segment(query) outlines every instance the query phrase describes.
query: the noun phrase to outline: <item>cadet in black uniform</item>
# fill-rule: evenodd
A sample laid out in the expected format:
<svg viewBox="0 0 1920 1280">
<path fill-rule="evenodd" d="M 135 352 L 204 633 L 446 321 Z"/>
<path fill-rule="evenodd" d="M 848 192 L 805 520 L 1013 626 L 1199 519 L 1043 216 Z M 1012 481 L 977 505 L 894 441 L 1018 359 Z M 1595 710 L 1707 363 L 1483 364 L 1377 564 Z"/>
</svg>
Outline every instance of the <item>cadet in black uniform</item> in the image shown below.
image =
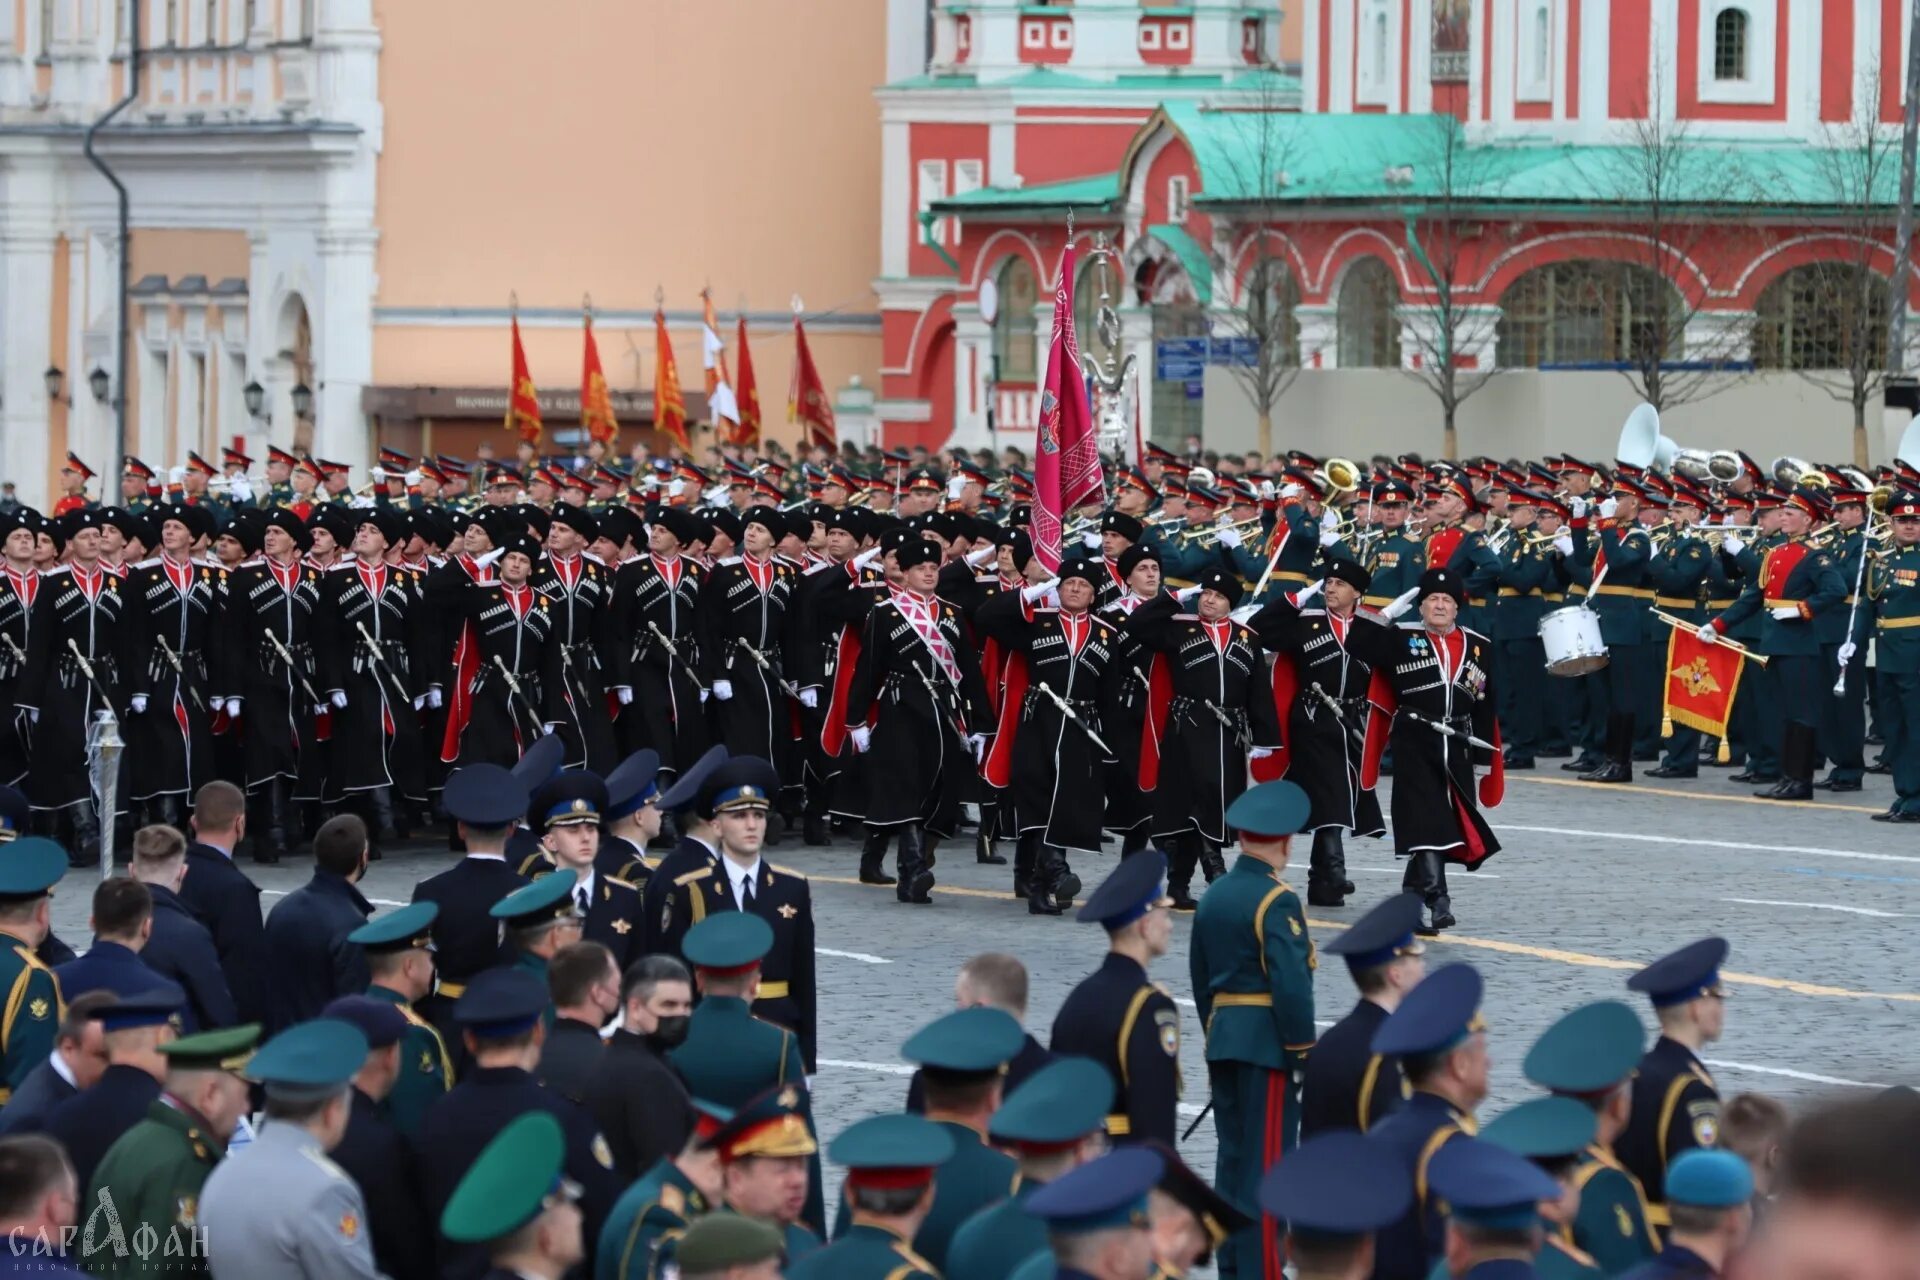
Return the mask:
<svg viewBox="0 0 1920 1280">
<path fill-rule="evenodd" d="M 1166 856 L 1158 850 L 1147 850 L 1122 861 L 1080 908 L 1077 919 L 1101 924 L 1108 931 L 1110 950 L 1100 968 L 1081 982 L 1068 995 L 1053 1023 L 1050 1048 L 1055 1055 L 1070 1054 L 1088 1057 L 1105 1066 L 1118 1084 L 1113 1113 L 1106 1119 L 1109 1136 L 1130 1141 L 1157 1140 L 1173 1145 L 1177 1138 L 1176 1113 L 1180 1087 L 1180 1013 L 1172 998 L 1147 978 L 1147 965 L 1167 953 L 1171 934 L 1171 900 L 1165 894 Z"/>
<path fill-rule="evenodd" d="M 77 1178 L 88 1183 L 110 1147 L 147 1115 L 148 1109 L 161 1095 L 158 1047 L 174 1039 L 170 1025 L 185 1004 L 185 992 L 174 983 L 164 982 L 143 992 L 124 996 L 93 1011 L 93 1016 L 103 1024 L 108 1066 L 93 1085 L 55 1105 L 46 1115 L 39 1129 L 62 1144 L 71 1159 Z"/>
<path fill-rule="evenodd" d="M 1374 1034 L 1425 975 L 1424 946 L 1416 936 L 1422 906 L 1418 895 L 1400 893 L 1384 901 L 1319 949 L 1343 958 L 1361 997 L 1352 1011 L 1321 1035 L 1308 1057 L 1302 1077 L 1301 1142 L 1319 1132 L 1354 1128 L 1364 1133 L 1403 1104 L 1406 1095 L 1399 1059 L 1373 1051 Z"/>
<path fill-rule="evenodd" d="M 560 774 L 535 792 L 530 813 L 543 832 L 541 850 L 525 873 L 537 878 L 556 869 L 571 871 L 577 876 L 573 891 L 576 912 L 584 922 L 584 937 L 608 947 L 621 973 L 644 953 L 643 897 L 634 885 L 605 874 L 598 861 L 601 839 L 600 823 L 609 803 L 607 785 L 593 772 L 578 770 Z"/>
<path fill-rule="evenodd" d="M 508 770 L 491 764 L 468 766 L 450 775 L 444 794 L 445 806 L 467 848 L 466 856 L 453 867 L 415 885 L 413 901 L 434 902 L 439 908 L 432 933 L 441 980 L 436 993 L 421 1002 L 423 1013 L 453 1042 L 451 1007 L 474 976 L 511 959 L 490 909 L 504 896 L 528 882 L 505 861 L 504 849 L 513 824 L 528 811 L 527 792 Z"/>
<path fill-rule="evenodd" d="M 645 888 L 643 910 L 647 925 L 649 950 L 678 953 L 678 947 L 665 942 L 662 921 L 670 892 L 676 880 L 698 870 L 711 867 L 718 858 L 718 837 L 711 824 L 709 782 L 714 771 L 728 758 L 725 745 L 716 745 L 681 772 L 656 801 L 663 814 L 672 816 L 678 835 L 673 849 L 657 862 Z"/>
<path fill-rule="evenodd" d="M 660 794 L 659 756 L 652 748 L 645 748 L 624 759 L 607 777 L 608 801 L 595 865 L 598 872 L 645 890 L 653 869 L 643 856 L 647 847 L 660 833 L 663 814 L 658 802 Z"/>
<path fill-rule="evenodd" d="M 411 1150 L 383 1108 L 390 1091 L 417 1069 L 407 1057 L 413 1031 L 403 1007 L 373 997 L 353 995 L 340 997 L 327 1005 L 322 1016 L 343 1021 L 360 1028 L 370 1049 L 366 1063 L 354 1079 L 350 1115 L 343 1137 L 325 1154 L 357 1183 L 364 1201 L 371 1246 L 379 1271 L 395 1280 L 412 1280 L 433 1275 L 433 1243 Z"/>
<path fill-rule="evenodd" d="M 1726 994 L 1719 975 L 1730 949 L 1726 939 L 1712 937 L 1694 942 L 1650 964 L 1627 980 L 1630 989 L 1648 995 L 1660 1023 L 1661 1035 L 1642 1060 L 1633 1081 L 1631 1116 L 1615 1145 L 1618 1158 L 1641 1183 L 1649 1204 L 1649 1216 L 1657 1228 L 1668 1226 L 1664 1189 L 1664 1172 L 1676 1157 L 1692 1148 L 1717 1146 L 1721 1103 L 1714 1080 L 1698 1055 L 1724 1031 Z"/>
</svg>

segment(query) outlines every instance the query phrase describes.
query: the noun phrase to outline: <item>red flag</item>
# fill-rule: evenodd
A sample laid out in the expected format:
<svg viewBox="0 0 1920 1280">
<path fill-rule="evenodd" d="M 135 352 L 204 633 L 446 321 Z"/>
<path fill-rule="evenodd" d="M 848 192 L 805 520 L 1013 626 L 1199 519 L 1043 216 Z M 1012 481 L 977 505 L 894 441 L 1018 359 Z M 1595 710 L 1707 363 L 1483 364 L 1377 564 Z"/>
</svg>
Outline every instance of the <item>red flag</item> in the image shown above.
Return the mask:
<svg viewBox="0 0 1920 1280">
<path fill-rule="evenodd" d="M 592 317 L 590 312 L 584 316 L 584 356 L 581 398 L 581 422 L 591 439 L 610 445 L 618 438 L 619 425 L 614 414 L 592 327 Z"/>
<path fill-rule="evenodd" d="M 789 421 L 800 421 L 804 427 L 804 447 L 820 445 L 831 450 L 837 446 L 836 430 L 833 410 L 810 352 L 800 317 L 796 314 L 794 324 L 795 328 L 796 350 L 789 395 Z"/>
<path fill-rule="evenodd" d="M 1075 336 L 1073 293 L 1074 250 L 1070 242 L 1064 253 L 1056 296 L 1047 373 L 1041 402 L 1036 457 L 1036 500 L 1032 509 L 1032 537 L 1036 556 L 1049 573 L 1057 572 L 1060 562 L 1062 524 L 1067 513 L 1084 503 L 1102 498 L 1103 486 L 1098 448 Z"/>
<path fill-rule="evenodd" d="M 515 311 L 511 321 L 511 375 L 508 405 L 504 425 L 508 430 L 517 430 L 521 441 L 537 445 L 543 433 L 543 425 L 535 387 L 532 381 Z"/>
<path fill-rule="evenodd" d="M 738 321 L 737 342 L 739 374 L 736 391 L 738 418 L 734 434 L 734 443 L 749 448 L 759 446 L 761 430 L 761 410 L 757 394 L 757 386 L 748 344 L 747 327 L 743 314 Z"/>
<path fill-rule="evenodd" d="M 1671 629 L 1667 653 L 1664 708 L 1667 718 L 1713 737 L 1725 738 L 1733 700 L 1746 663 L 1739 648 L 1723 643 L 1707 645 L 1691 630 L 1677 626 Z"/>
<path fill-rule="evenodd" d="M 691 451 L 685 420 L 685 406 L 677 373 L 677 368 L 664 316 L 664 311 L 657 307 L 655 317 L 657 345 L 654 398 L 654 423 L 656 428 L 672 437 L 683 450 Z"/>
</svg>

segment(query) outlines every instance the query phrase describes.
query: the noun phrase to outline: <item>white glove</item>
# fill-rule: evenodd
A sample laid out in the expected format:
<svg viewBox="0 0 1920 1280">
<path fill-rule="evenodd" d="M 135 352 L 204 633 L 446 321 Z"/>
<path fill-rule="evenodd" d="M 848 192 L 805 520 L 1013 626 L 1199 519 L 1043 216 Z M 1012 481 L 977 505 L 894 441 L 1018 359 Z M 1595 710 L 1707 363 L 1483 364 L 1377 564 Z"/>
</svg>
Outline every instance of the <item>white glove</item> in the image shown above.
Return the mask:
<svg viewBox="0 0 1920 1280">
<path fill-rule="evenodd" d="M 171 468 L 168 474 L 169 483 L 172 485 L 182 485 L 187 469 L 183 466 L 176 466 Z"/>
<path fill-rule="evenodd" d="M 443 695 L 441 690 L 437 685 L 429 689 L 426 696 L 428 708 L 439 709 L 443 704 Z"/>
<path fill-rule="evenodd" d="M 1746 545 L 1744 541 L 1739 535 L 1730 533 L 1724 536 L 1721 541 L 1722 550 L 1731 554 L 1738 555 L 1744 550 Z"/>
<path fill-rule="evenodd" d="M 1263 501 L 1271 501 L 1278 495 L 1272 480 L 1261 480 L 1257 493 Z"/>
<path fill-rule="evenodd" d="M 488 567 L 498 561 L 505 553 L 504 548 L 496 548 L 476 557 L 475 562 L 478 567 Z"/>
<path fill-rule="evenodd" d="M 1413 607 L 1418 595 L 1418 586 L 1403 593 L 1388 604 L 1381 612 L 1383 617 L 1390 619 L 1395 619 L 1407 612 Z"/>
<path fill-rule="evenodd" d="M 1289 482 L 1278 490 L 1278 496 L 1283 499 L 1299 497 L 1305 490 L 1297 483 Z"/>
<path fill-rule="evenodd" d="M 985 734 L 972 734 L 967 737 L 966 742 L 972 751 L 977 764 L 983 760 L 986 750 L 987 740 Z"/>
<path fill-rule="evenodd" d="M 229 485 L 228 494 L 230 501 L 241 504 L 250 504 L 253 500 L 253 495 L 250 485 L 245 477 L 235 477 Z"/>
<path fill-rule="evenodd" d="M 799 700 L 802 706 L 808 709 L 817 709 L 819 701 L 819 691 L 814 688 L 805 688 L 799 691 Z"/>
<path fill-rule="evenodd" d="M 36 724 L 40 716 L 39 708 L 28 708 L 27 712 L 30 723 Z"/>
<path fill-rule="evenodd" d="M 1838 651 L 1837 657 L 1839 665 L 1844 666 L 1848 664 L 1857 651 L 1855 642 L 1849 641 L 1842 644 Z"/>
<path fill-rule="evenodd" d="M 559 722 L 548 722 L 543 725 L 543 734 L 556 734 L 561 726 Z"/>
<path fill-rule="evenodd" d="M 1618 505 L 1617 500 L 1611 496 L 1601 502 L 1597 509 L 1600 516 L 1605 519 L 1611 519 L 1615 515 Z"/>
<path fill-rule="evenodd" d="M 856 725 L 850 729 L 850 736 L 856 753 L 864 754 L 869 750 L 871 743 L 871 730 L 864 725 Z"/>
<path fill-rule="evenodd" d="M 330 694 L 330 701 L 334 707 L 344 709 L 348 704 L 347 694 L 342 690 L 333 690 Z"/>
<path fill-rule="evenodd" d="M 1572 556 L 1574 552 L 1574 544 L 1570 531 L 1562 529 L 1555 536 L 1552 543 L 1555 549 L 1565 556 Z"/>
<path fill-rule="evenodd" d="M 382 467 L 376 466 L 371 468 L 370 475 L 374 484 L 384 484 L 388 476 L 387 471 Z"/>
<path fill-rule="evenodd" d="M 417 711 L 422 709 L 426 702 L 426 694 L 416 695 L 413 701 L 413 709 Z"/>
<path fill-rule="evenodd" d="M 1292 599 L 1296 607 L 1304 605 L 1324 589 L 1324 578 L 1312 582 L 1301 588 L 1298 592 L 1294 593 Z"/>
<path fill-rule="evenodd" d="M 314 711 L 316 716 L 322 715 L 327 713 L 329 709 L 327 704 L 323 703 L 315 706 Z"/>
<path fill-rule="evenodd" d="M 239 717 L 242 713 L 243 699 L 238 697 L 226 699 L 225 707 L 230 717 Z"/>
<path fill-rule="evenodd" d="M 1769 609 L 1770 614 L 1773 618 L 1780 621 L 1797 620 L 1802 616 L 1797 606 L 1779 606 Z"/>
<path fill-rule="evenodd" d="M 1175 592 L 1175 598 L 1183 604 L 1196 598 L 1204 588 L 1196 585 L 1180 589 Z"/>
<path fill-rule="evenodd" d="M 1249 604 L 1238 607 L 1230 612 L 1229 617 L 1234 621 L 1244 625 L 1249 624 L 1252 618 L 1257 614 L 1261 607 L 1257 604 Z"/>
<path fill-rule="evenodd" d="M 630 705 L 633 700 L 633 692 L 630 686 L 616 686 L 614 690 L 619 705 L 623 706 Z"/>
<path fill-rule="evenodd" d="M 403 478 L 406 485 L 410 487 L 418 485 L 423 478 L 422 471 L 415 469 L 406 472 Z"/>
<path fill-rule="evenodd" d="M 1572 497 L 1569 506 L 1571 517 L 1575 519 L 1584 518 L 1590 505 L 1585 497 Z"/>
<path fill-rule="evenodd" d="M 1342 527 L 1343 520 L 1339 512 L 1330 507 L 1323 511 L 1320 524 L 1323 531 L 1336 531 Z"/>
<path fill-rule="evenodd" d="M 721 701 L 729 700 L 733 695 L 733 690 L 730 680 L 720 679 L 714 681 L 711 687 L 713 695 Z"/>
<path fill-rule="evenodd" d="M 370 496 L 355 497 L 351 502 L 350 506 L 356 509 L 370 509 L 378 505 L 375 499 Z"/>
<path fill-rule="evenodd" d="M 1220 546 L 1239 548 L 1243 542 L 1242 536 L 1236 529 L 1226 528 L 1219 531 L 1215 538 Z"/>
<path fill-rule="evenodd" d="M 711 690 L 702 688 L 699 692 L 699 701 L 703 704 L 708 700 Z"/>
<path fill-rule="evenodd" d="M 130 709 L 133 714 L 142 714 L 147 710 L 148 702 L 148 696 L 144 694 L 136 694 L 131 697 L 130 704 Z"/>
<path fill-rule="evenodd" d="M 1040 601 L 1057 587 L 1060 580 L 1056 577 L 1023 589 L 1022 594 L 1022 599 L 1029 604 Z"/>
<path fill-rule="evenodd" d="M 878 545 L 853 557 L 852 564 L 856 569 L 862 569 L 880 557 L 883 553 L 883 548 Z"/>
<path fill-rule="evenodd" d="M 668 496 L 672 497 L 676 497 L 680 496 L 684 493 L 686 485 L 684 480 L 676 479 L 666 485 Z"/>
<path fill-rule="evenodd" d="M 1102 546 L 1102 539 L 1100 534 L 1096 532 L 1088 532 L 1082 535 L 1082 542 L 1085 547 L 1091 550 L 1099 550 Z"/>
<path fill-rule="evenodd" d="M 1252 747 L 1247 754 L 1250 761 L 1266 759 L 1274 754 L 1273 749 L 1262 747 Z"/>
<path fill-rule="evenodd" d="M 1328 548 L 1336 546 L 1342 541 L 1339 533 L 1331 530 L 1323 530 L 1318 539 L 1319 545 L 1323 548 Z"/>
<path fill-rule="evenodd" d="M 954 475 L 949 478 L 946 487 L 946 496 L 950 499 L 958 501 L 967 482 L 965 477 L 961 475 Z"/>
<path fill-rule="evenodd" d="M 969 553 L 965 558 L 968 565 L 977 568 L 987 563 L 996 557 L 999 549 L 997 544 L 989 543 L 988 545 Z"/>
<path fill-rule="evenodd" d="M 1695 635 L 1702 643 L 1710 645 L 1718 643 L 1720 638 L 1718 630 L 1709 623 L 1703 623 L 1695 628 Z"/>
</svg>

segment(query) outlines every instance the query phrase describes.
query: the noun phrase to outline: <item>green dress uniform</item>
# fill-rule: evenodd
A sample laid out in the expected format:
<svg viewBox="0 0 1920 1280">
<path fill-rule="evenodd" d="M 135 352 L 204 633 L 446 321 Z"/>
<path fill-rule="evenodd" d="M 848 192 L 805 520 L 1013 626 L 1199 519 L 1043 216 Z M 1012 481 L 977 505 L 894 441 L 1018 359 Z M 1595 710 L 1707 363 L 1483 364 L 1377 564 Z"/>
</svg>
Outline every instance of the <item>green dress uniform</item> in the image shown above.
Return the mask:
<svg viewBox="0 0 1920 1280">
<path fill-rule="evenodd" d="M 1593 1260 L 1602 1274 L 1617 1275 L 1649 1259 L 1658 1251 L 1659 1241 L 1649 1219 L 1649 1207 L 1639 1183 L 1608 1148 L 1597 1143 L 1589 1147 L 1571 1177 L 1580 1194 L 1580 1208 L 1572 1226 L 1563 1233 L 1563 1241 Z"/>
<path fill-rule="evenodd" d="M 440 1032 L 417 1013 L 402 994 L 376 984 L 369 985 L 366 996 L 396 1005 L 410 1025 L 400 1044 L 400 1069 L 392 1089 L 379 1106 L 400 1136 L 412 1138 L 428 1108 L 452 1087 L 454 1078 L 452 1060 Z"/>
<path fill-rule="evenodd" d="M 880 1185 L 898 1188 L 933 1185 L 933 1194 L 938 1195 L 938 1173 L 943 1174 L 956 1150 L 948 1128 L 915 1115 L 894 1113 L 871 1116 L 855 1123 L 836 1137 L 828 1150 L 833 1159 L 847 1168 L 847 1186 L 857 1191 L 869 1177 L 881 1179 Z M 836 1240 L 786 1268 L 787 1280 L 940 1280 L 940 1269 L 918 1253 L 911 1242 L 880 1222 L 861 1219 L 856 1209 L 854 1222 Z M 982 1013 L 990 1010 L 968 1010 L 964 1013 Z M 926 1028 L 915 1039 L 934 1029 Z"/>
<path fill-rule="evenodd" d="M 1739 782 L 1777 782 L 1779 778 L 1779 746 L 1770 716 L 1761 714 L 1766 697 L 1760 680 L 1743 679 L 1731 712 L 1729 730 L 1732 762 L 1746 766 L 1729 780 Z M 1783 534 L 1762 534 L 1750 527 L 1735 530 L 1746 543 L 1737 551 L 1728 551 L 1723 540 L 1719 561 L 1729 580 L 1728 596 L 1735 597 L 1758 575 L 1766 552 L 1786 541 Z M 1757 613 L 1728 627 L 1727 635 L 1751 648 L 1758 644 L 1763 619 Z M 1731 597 L 1715 609 L 1716 615 L 1732 605 Z"/>
<path fill-rule="evenodd" d="M 1271 865 L 1245 853 L 1206 891 L 1194 920 L 1190 957 L 1192 986 L 1202 1024 L 1219 1147 L 1214 1185 L 1223 1197 L 1242 1204 L 1255 1204 L 1261 1178 L 1297 1144 L 1299 1127 L 1298 1079 L 1315 1038 L 1312 974 L 1316 963 L 1300 900 Z M 1253 788 L 1229 811 L 1229 823 L 1241 831 L 1265 829 L 1247 815 L 1273 803 L 1284 804 L 1295 828 L 1307 817 L 1308 801 L 1296 784 L 1280 781 Z M 1267 1248 L 1277 1243 L 1270 1231 L 1248 1234 L 1222 1248 L 1222 1274 L 1278 1279 L 1280 1258 Z"/>
<path fill-rule="evenodd" d="M 106 1280 L 207 1275 L 208 1267 L 203 1230 L 198 1223 L 198 1201 L 205 1182 L 225 1152 L 225 1146 L 194 1117 L 164 1099 L 152 1102 L 147 1115 L 112 1146 L 96 1171 L 83 1206 L 82 1222 L 109 1196 L 122 1231 L 93 1239 L 94 1248 L 81 1256 L 89 1273 Z M 143 1257 L 137 1243 L 145 1237 L 155 1240 Z"/>
<path fill-rule="evenodd" d="M 1649 571 L 1655 591 L 1654 608 L 1695 626 L 1712 616 L 1716 576 L 1720 582 L 1722 598 L 1732 595 L 1722 567 L 1705 540 L 1689 528 L 1677 529 L 1655 548 Z M 1675 722 L 1661 764 L 1648 773 L 1656 777 L 1696 777 L 1701 736 L 1699 729 Z M 1660 697 L 1663 707 L 1669 672 L 1665 658 L 1671 634 L 1656 618 L 1649 629 L 1651 642 L 1660 658 Z"/>
<path fill-rule="evenodd" d="M 1634 756 L 1657 748 L 1658 712 L 1654 709 L 1659 695 L 1652 676 L 1658 663 L 1651 645 L 1649 611 L 1656 595 L 1651 573 L 1652 546 L 1649 531 L 1636 523 L 1624 526 L 1619 520 L 1577 518 L 1570 522 L 1576 561 L 1585 571 L 1589 587 L 1587 605 L 1599 615 L 1602 640 L 1609 654 L 1608 665 L 1579 678 L 1587 691 L 1589 715 L 1581 759 L 1598 769 L 1609 765 L 1629 776 L 1608 780 L 1629 781 Z M 1599 579 L 1597 594 L 1590 584 Z"/>
<path fill-rule="evenodd" d="M 50 1056 L 58 1027 L 66 1012 L 56 976 L 25 941 L 6 934 L 7 947 L 0 954 L 0 981 L 4 981 L 7 993 L 4 1014 L 0 1016 L 0 1062 L 4 1075 L 4 1088 L 0 1090 L 0 1105 L 5 1102 L 31 1071 Z"/>
<path fill-rule="evenodd" d="M 1024 1179 L 1018 1181 L 1010 1197 L 973 1215 L 953 1234 L 942 1275 L 948 1280 L 1007 1280 L 1025 1260 L 1050 1249 L 1046 1226 L 1024 1208 L 1026 1201 L 1045 1183 Z"/>
<path fill-rule="evenodd" d="M 1890 763 L 1896 797 L 1884 814 L 1874 815 L 1878 821 L 1920 822 L 1920 544 L 1904 546 L 1894 544 L 1871 568 L 1872 611 L 1876 643 L 1874 672 L 1878 695 L 1878 720 L 1886 745 L 1883 758 Z M 1890 503 L 1890 510 L 1920 515 L 1920 499 L 1905 493 Z"/>
<path fill-rule="evenodd" d="M 1541 617 L 1564 602 L 1549 546 L 1527 543 L 1526 529 L 1510 534 L 1497 550 L 1496 590 L 1489 636 L 1494 642 L 1500 677 L 1496 683 L 1502 739 L 1509 769 L 1532 767 L 1544 736 L 1543 716 L 1548 701 L 1546 657 L 1539 631 Z"/>
<path fill-rule="evenodd" d="M 1599 1280 L 1612 1273 L 1601 1269 L 1594 1258 L 1582 1252 L 1559 1237 L 1549 1235 L 1534 1260 L 1530 1272 L 1524 1273 L 1540 1280 Z M 1428 1280 L 1450 1280 L 1452 1274 L 1445 1259 L 1440 1259 L 1429 1274 Z"/>
<path fill-rule="evenodd" d="M 710 1211 L 705 1197 L 669 1158 L 664 1159 L 619 1197 L 600 1233 L 595 1259 L 594 1280 L 654 1280 L 661 1275 L 661 1245 L 678 1239 L 694 1219 Z"/>
<path fill-rule="evenodd" d="M 855 1223 L 834 1242 L 789 1265 L 784 1273 L 788 1280 L 941 1280 L 941 1272 L 928 1260 L 916 1253 L 908 1240 L 878 1225 Z"/>
<path fill-rule="evenodd" d="M 1371 575 L 1368 594 L 1361 601 L 1368 607 L 1378 609 L 1390 604 L 1396 597 L 1415 586 L 1426 567 L 1425 550 L 1422 541 L 1409 535 L 1403 526 L 1390 531 L 1382 530 L 1379 536 L 1349 543 L 1349 556 L 1368 569 Z"/>
<path fill-rule="evenodd" d="M 1858 790 L 1865 776 L 1866 696 L 1868 682 L 1866 661 L 1873 616 L 1870 601 L 1860 600 L 1856 584 L 1864 591 L 1862 558 L 1867 548 L 1864 530 L 1858 527 L 1838 533 L 1828 546 L 1827 555 L 1838 575 L 1846 594 L 1837 606 L 1815 616 L 1813 623 L 1820 647 L 1823 666 L 1820 681 L 1822 693 L 1818 737 L 1819 752 L 1832 767 L 1821 785 L 1823 789 Z M 1852 645 L 1844 664 L 1840 656 L 1847 645 Z M 1846 673 L 1841 685 L 1842 666 Z"/>
</svg>

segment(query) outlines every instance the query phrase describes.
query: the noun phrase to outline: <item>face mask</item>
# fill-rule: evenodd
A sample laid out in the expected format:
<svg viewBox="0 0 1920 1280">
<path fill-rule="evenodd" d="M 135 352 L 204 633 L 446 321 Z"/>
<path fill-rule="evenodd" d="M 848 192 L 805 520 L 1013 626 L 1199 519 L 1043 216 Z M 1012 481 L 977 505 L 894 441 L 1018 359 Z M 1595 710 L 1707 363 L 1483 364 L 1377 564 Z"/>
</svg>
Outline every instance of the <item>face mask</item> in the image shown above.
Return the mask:
<svg viewBox="0 0 1920 1280">
<path fill-rule="evenodd" d="M 655 1031 L 645 1036 L 651 1045 L 660 1049 L 670 1049 L 678 1046 L 684 1042 L 688 1034 L 690 1015 L 660 1016 Z"/>
</svg>

